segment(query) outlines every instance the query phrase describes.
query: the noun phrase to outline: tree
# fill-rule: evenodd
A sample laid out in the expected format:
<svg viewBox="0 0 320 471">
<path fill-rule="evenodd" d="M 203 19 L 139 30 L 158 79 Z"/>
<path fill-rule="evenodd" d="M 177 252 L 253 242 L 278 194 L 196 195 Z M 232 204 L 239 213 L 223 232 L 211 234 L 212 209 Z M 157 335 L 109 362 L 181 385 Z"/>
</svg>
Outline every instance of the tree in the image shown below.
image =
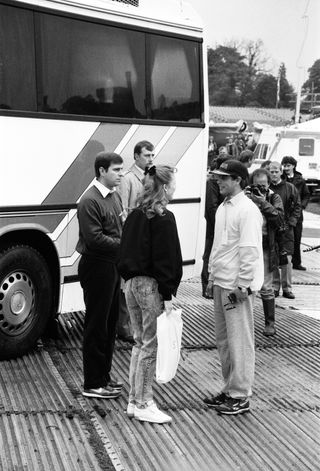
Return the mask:
<svg viewBox="0 0 320 471">
<path fill-rule="evenodd" d="M 314 64 L 308 70 L 309 76 L 308 80 L 303 84 L 303 88 L 309 91 L 310 92 L 316 93 L 320 93 L 320 59 L 319 59 L 314 62 Z"/>
<path fill-rule="evenodd" d="M 306 95 L 303 100 L 301 104 L 301 109 L 310 112 L 313 106 L 320 104 L 320 58 L 314 62 L 314 63 L 308 70 L 309 76 L 308 80 L 303 84 L 303 90 Z"/>
<path fill-rule="evenodd" d="M 250 75 L 252 76 L 263 73 L 271 73 L 271 69 L 267 66 L 270 59 L 267 55 L 264 49 L 264 44 L 261 39 L 253 40 L 243 39 L 239 40 L 232 39 L 224 44 L 235 49 L 239 52 L 243 58 L 244 63 L 247 65 L 250 71 Z"/>
<path fill-rule="evenodd" d="M 235 106 L 239 105 L 241 92 L 241 85 L 247 73 L 247 66 L 243 63 L 243 58 L 235 48 L 219 45 L 216 49 L 209 48 L 208 53 L 209 96 L 210 103 L 217 105 L 226 105 Z"/>
<path fill-rule="evenodd" d="M 264 45 L 262 39 L 252 40 L 245 39 L 239 40 L 232 39 L 232 40 L 224 44 L 236 49 L 240 54 L 242 58 L 242 62 L 247 66 L 245 75 L 244 75 L 239 87 L 240 90 L 239 105 L 243 106 L 247 106 L 251 103 L 255 103 L 254 96 L 256 79 L 259 74 L 264 73 L 270 73 L 268 66 L 269 57 L 267 55 L 264 49 Z"/>
<path fill-rule="evenodd" d="M 291 97 L 293 93 L 293 89 L 292 85 L 290 85 L 286 77 L 286 68 L 284 63 L 281 63 L 279 70 L 280 80 L 280 85 L 279 102 L 278 106 L 281 108 L 290 108 L 290 103 Z"/>
<path fill-rule="evenodd" d="M 269 108 L 274 107 L 276 102 L 277 84 L 277 79 L 273 75 L 269 74 L 260 74 L 257 79 L 255 90 L 255 97 L 256 101 L 260 104 L 260 106 Z"/>
<path fill-rule="evenodd" d="M 237 41 L 233 40 L 223 45 L 218 45 L 215 49 L 209 48 L 208 53 L 209 100 L 211 105 L 234 106 L 256 106 L 275 107 L 277 100 L 277 78 L 272 75 L 268 69 L 268 58 L 265 53 L 262 40 L 259 39 L 255 41 L 247 40 Z M 280 85 L 279 89 L 280 93 L 278 105 L 281 107 L 289 107 L 290 95 L 293 91 L 293 87 L 288 82 L 286 76 L 286 68 L 283 62 L 279 70 Z M 266 87 L 265 94 L 262 87 Z"/>
</svg>

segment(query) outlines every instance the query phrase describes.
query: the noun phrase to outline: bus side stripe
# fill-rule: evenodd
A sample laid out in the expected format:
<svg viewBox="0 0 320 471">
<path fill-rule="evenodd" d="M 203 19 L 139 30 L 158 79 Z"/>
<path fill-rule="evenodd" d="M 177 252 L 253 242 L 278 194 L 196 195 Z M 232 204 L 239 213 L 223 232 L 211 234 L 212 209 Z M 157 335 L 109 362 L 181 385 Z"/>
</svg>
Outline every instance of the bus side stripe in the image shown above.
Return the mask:
<svg viewBox="0 0 320 471">
<path fill-rule="evenodd" d="M 98 152 L 105 151 L 114 152 L 118 145 L 129 130 L 132 125 L 113 125 L 109 123 L 102 123 L 97 129 L 76 158 L 61 178 L 43 201 L 43 204 L 53 204 L 69 202 L 70 203 L 75 203 L 94 178 L 94 172 L 93 167 L 95 158 Z M 71 182 L 79 182 L 80 179 L 81 185 L 75 185 Z"/>
<path fill-rule="evenodd" d="M 192 144 L 202 131 L 202 129 L 176 128 L 172 134 L 165 144 L 156 157 L 156 164 L 166 164 L 176 166 Z M 199 158 L 199 156 L 194 156 L 197 157 Z"/>
</svg>

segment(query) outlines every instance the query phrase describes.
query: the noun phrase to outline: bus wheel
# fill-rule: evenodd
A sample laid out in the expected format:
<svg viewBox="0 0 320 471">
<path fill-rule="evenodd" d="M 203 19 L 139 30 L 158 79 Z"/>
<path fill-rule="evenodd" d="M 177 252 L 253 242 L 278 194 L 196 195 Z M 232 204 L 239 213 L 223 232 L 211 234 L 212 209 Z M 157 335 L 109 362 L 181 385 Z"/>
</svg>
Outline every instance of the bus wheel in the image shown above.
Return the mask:
<svg viewBox="0 0 320 471">
<path fill-rule="evenodd" d="M 8 359 L 22 355 L 32 348 L 44 331 L 52 312 L 53 299 L 52 282 L 48 266 L 43 257 L 32 247 L 22 245 L 8 248 L 0 254 L 0 359 Z"/>
</svg>

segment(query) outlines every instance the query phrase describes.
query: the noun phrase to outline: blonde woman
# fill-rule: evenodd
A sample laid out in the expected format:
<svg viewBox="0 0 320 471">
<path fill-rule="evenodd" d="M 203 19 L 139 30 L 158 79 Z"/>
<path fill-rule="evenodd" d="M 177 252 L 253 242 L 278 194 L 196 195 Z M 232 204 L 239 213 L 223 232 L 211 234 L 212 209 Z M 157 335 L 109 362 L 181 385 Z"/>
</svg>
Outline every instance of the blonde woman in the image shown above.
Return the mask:
<svg viewBox="0 0 320 471">
<path fill-rule="evenodd" d="M 132 350 L 129 376 L 130 388 L 127 415 L 141 421 L 157 423 L 167 423 L 171 421 L 171 417 L 159 410 L 154 401 L 152 387 L 155 373 L 157 346 L 156 332 L 157 318 L 164 310 L 169 314 L 172 309 L 172 296 L 176 294 L 182 275 L 182 261 L 180 245 L 175 218 L 172 212 L 167 209 L 167 205 L 172 198 L 176 187 L 175 171 L 173 167 L 162 165 L 146 169 L 144 184 L 144 189 L 137 206 L 129 215 L 125 224 L 121 243 L 119 268 L 121 275 L 126 281 L 126 300 L 132 325 L 135 343 Z"/>
</svg>

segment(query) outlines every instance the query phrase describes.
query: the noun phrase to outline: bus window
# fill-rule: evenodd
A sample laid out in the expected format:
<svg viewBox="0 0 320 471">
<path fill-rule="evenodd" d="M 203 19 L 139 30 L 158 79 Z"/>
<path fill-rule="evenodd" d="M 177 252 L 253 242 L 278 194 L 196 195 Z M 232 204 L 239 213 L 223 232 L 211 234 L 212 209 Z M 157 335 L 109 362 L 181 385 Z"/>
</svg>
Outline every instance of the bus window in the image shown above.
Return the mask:
<svg viewBox="0 0 320 471">
<path fill-rule="evenodd" d="M 256 148 L 254 152 L 254 159 L 256 159 L 265 160 L 267 155 L 268 148 L 268 144 L 257 144 Z"/>
<path fill-rule="evenodd" d="M 300 140 L 299 138 L 299 155 L 302 156 L 313 156 L 314 154 L 314 139 L 301 138 Z"/>
<path fill-rule="evenodd" d="M 41 37 L 42 89 L 42 111 L 75 114 L 142 118 L 146 117 L 145 106 L 145 69 L 144 65 L 145 55 L 145 37 L 143 33 L 77 20 L 42 14 L 40 22 Z"/>
<path fill-rule="evenodd" d="M 150 37 L 150 60 L 151 96 L 151 104 L 152 118 L 158 119 L 187 121 L 191 120 L 194 122 L 200 121 L 200 102 L 199 67 L 199 44 L 189 41 L 152 35 Z"/>
<path fill-rule="evenodd" d="M 0 109 L 28 110 L 36 111 L 35 61 L 34 48 L 34 38 L 33 15 L 31 11 L 4 5 L 0 5 Z"/>
</svg>

